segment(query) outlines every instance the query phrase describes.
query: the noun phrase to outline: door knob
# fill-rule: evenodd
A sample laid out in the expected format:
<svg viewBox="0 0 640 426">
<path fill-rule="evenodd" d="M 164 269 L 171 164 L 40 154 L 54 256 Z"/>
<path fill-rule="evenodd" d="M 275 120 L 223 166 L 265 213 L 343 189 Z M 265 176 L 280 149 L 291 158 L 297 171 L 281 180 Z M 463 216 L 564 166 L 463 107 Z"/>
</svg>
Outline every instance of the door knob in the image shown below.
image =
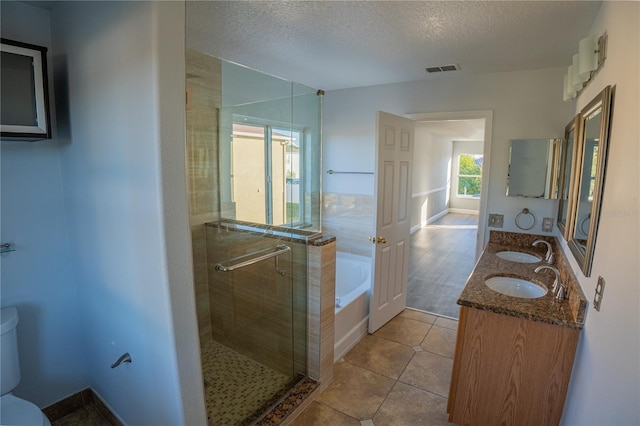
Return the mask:
<svg viewBox="0 0 640 426">
<path fill-rule="evenodd" d="M 378 243 L 379 244 L 384 244 L 387 242 L 386 238 L 382 237 L 378 237 L 370 236 L 368 239 L 374 244 Z"/>
</svg>

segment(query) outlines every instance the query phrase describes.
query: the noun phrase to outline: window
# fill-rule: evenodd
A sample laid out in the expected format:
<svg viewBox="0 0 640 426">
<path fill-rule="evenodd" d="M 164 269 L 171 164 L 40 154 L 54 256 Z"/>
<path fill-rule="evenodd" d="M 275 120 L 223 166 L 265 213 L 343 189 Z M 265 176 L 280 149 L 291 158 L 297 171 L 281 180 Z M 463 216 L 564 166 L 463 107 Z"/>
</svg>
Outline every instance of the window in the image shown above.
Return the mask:
<svg viewBox="0 0 640 426">
<path fill-rule="evenodd" d="M 483 155 L 479 154 L 460 154 L 458 158 L 457 193 L 457 197 L 479 198 L 480 196 L 482 181 L 482 169 Z"/>
<path fill-rule="evenodd" d="M 232 199 L 235 203 L 236 219 L 245 221 L 275 225 L 294 224 L 301 222 L 303 217 L 303 211 L 300 201 L 304 199 L 302 191 L 300 163 L 300 144 L 302 131 L 290 130 L 268 124 L 247 124 L 247 120 L 233 125 L 233 133 L 231 155 Z"/>
</svg>

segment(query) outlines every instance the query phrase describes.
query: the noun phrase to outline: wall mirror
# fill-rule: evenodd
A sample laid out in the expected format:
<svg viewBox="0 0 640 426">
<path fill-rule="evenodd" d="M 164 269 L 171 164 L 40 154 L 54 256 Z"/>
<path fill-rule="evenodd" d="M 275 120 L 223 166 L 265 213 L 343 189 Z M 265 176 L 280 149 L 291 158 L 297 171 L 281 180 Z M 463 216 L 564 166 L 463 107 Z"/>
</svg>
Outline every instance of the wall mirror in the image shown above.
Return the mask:
<svg viewBox="0 0 640 426">
<path fill-rule="evenodd" d="M 569 240 L 569 236 L 570 226 L 567 226 L 567 220 L 570 216 L 570 210 L 573 206 L 569 197 L 569 193 L 571 186 L 571 179 L 574 175 L 573 170 L 575 170 L 578 157 L 577 148 L 577 141 L 580 137 L 580 115 L 578 114 L 565 128 L 565 138 L 562 142 L 558 178 L 558 214 L 557 221 L 558 227 L 567 241 Z"/>
<path fill-rule="evenodd" d="M 606 161 L 608 146 L 612 93 L 612 87 L 608 86 L 585 107 L 580 113 L 580 125 L 582 129 L 577 148 L 580 158 L 578 165 L 575 169 L 576 177 L 573 181 L 570 196 L 575 204 L 569 236 L 568 243 L 573 254 L 580 265 L 585 276 L 590 276 L 598 226 L 606 171 Z"/>
<path fill-rule="evenodd" d="M 507 178 L 507 196 L 537 198 L 557 198 L 557 180 L 562 139 L 512 139 L 510 143 L 510 153 L 509 172 Z"/>
</svg>

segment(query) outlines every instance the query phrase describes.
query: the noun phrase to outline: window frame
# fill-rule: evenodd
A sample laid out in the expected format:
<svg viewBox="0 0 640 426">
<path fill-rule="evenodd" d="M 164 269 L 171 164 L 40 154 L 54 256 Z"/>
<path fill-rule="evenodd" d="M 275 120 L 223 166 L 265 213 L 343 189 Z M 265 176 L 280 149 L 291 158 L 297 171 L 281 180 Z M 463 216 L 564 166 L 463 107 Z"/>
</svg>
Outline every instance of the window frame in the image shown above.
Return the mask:
<svg viewBox="0 0 640 426">
<path fill-rule="evenodd" d="M 305 216 L 305 205 L 304 201 L 306 192 L 304 182 L 304 171 L 303 173 L 305 149 L 303 147 L 306 131 L 304 127 L 292 125 L 288 123 L 262 119 L 238 114 L 233 114 L 232 123 L 232 134 L 234 134 L 233 126 L 240 125 L 259 127 L 263 129 L 265 171 L 265 221 L 267 225 L 275 226 L 296 227 L 303 225 Z M 299 206 L 297 219 L 279 224 L 273 224 L 273 189 L 272 185 L 273 173 L 273 150 L 272 143 L 274 131 L 284 133 L 289 133 L 292 140 L 294 135 L 297 135 L 298 143 L 299 167 Z M 284 183 L 285 187 L 285 219 L 287 219 L 286 188 L 287 180 L 285 171 Z M 235 199 L 235 192 L 232 190 L 232 199 Z M 284 163 L 286 168 L 286 158 Z"/>
<path fill-rule="evenodd" d="M 460 171 L 461 170 L 460 163 L 461 157 L 466 156 L 475 157 L 473 158 L 479 157 L 484 159 L 484 154 L 476 154 L 464 152 L 457 155 L 456 172 L 455 187 L 456 189 L 455 194 L 456 198 L 467 199 L 479 200 L 481 197 L 483 171 L 481 166 L 480 169 L 480 174 L 476 175 L 461 174 Z M 460 184 L 460 178 L 465 178 L 463 177 L 477 178 L 480 180 L 479 185 L 479 192 L 475 195 L 459 194 Z"/>
</svg>

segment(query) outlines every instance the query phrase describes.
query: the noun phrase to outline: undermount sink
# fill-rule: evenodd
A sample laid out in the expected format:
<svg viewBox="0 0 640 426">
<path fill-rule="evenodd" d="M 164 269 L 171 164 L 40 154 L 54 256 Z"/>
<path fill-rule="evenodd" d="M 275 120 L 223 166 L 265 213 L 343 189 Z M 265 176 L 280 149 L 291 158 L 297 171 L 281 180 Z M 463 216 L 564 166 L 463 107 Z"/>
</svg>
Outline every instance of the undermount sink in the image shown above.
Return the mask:
<svg viewBox="0 0 640 426">
<path fill-rule="evenodd" d="M 518 278 L 503 276 L 495 276 L 485 280 L 485 284 L 491 289 L 499 293 L 513 297 L 524 298 L 528 298 L 532 299 L 542 297 L 549 291 L 544 287 L 533 282 Z"/>
<path fill-rule="evenodd" d="M 540 262 L 541 258 L 535 255 L 517 251 L 501 251 L 495 254 L 502 259 L 514 262 L 523 263 L 535 263 Z"/>
</svg>

